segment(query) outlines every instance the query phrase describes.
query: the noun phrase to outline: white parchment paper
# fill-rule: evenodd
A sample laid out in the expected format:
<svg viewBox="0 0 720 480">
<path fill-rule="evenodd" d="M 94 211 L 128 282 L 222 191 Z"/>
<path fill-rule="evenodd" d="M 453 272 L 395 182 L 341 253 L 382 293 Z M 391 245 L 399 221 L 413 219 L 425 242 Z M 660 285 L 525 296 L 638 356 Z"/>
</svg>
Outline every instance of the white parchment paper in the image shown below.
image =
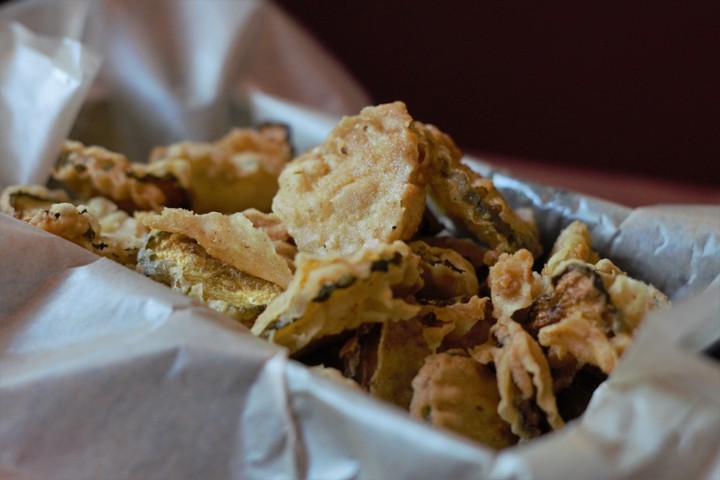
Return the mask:
<svg viewBox="0 0 720 480">
<path fill-rule="evenodd" d="M 699 352 L 720 338 L 720 208 L 660 206 L 636 210 L 517 179 L 479 161 L 467 160 L 492 177 L 514 206 L 532 206 L 547 243 L 569 222 L 579 218 L 590 225 L 596 247 L 626 270 L 656 284 L 673 298 L 674 308 L 650 315 L 611 378 L 597 391 L 585 415 L 561 431 L 499 453 L 424 426 L 393 407 L 323 378 L 289 359 L 284 350 L 253 337 L 243 327 L 138 274 L 3 214 L 0 220 L 0 477 L 21 479 L 380 478 L 719 478 L 720 466 L 720 365 Z M 54 145 L 67 134 L 128 153 L 140 161 L 151 146 L 187 138 L 213 139 L 232 126 L 277 120 L 290 125 L 298 151 L 320 142 L 341 113 L 355 113 L 369 101 L 359 86 L 274 5 L 261 2 L 199 2 L 118 0 L 61 2 L 28 0 L 0 9 L 0 123 L 0 184 L 45 180 Z M 27 131 L 37 132 L 35 145 L 26 149 Z M 47 74 L 24 67 L 34 58 Z M 38 111 L 45 97 L 47 110 Z"/>
</svg>

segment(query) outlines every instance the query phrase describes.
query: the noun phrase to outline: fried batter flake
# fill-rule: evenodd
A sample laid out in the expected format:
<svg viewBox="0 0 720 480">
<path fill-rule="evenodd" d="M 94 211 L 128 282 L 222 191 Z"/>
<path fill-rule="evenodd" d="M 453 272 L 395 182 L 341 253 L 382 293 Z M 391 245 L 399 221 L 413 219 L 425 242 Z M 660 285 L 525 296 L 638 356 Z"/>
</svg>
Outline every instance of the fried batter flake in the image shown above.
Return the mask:
<svg viewBox="0 0 720 480">
<path fill-rule="evenodd" d="M 560 347 L 575 357 L 582 365 L 587 363 L 599 367 L 603 372 L 608 374 L 613 371 L 617 363 L 620 352 L 616 351 L 611 341 L 596 322 L 583 316 L 582 311 L 575 310 L 557 323 L 543 327 L 538 334 L 538 338 L 541 345 L 555 347 Z"/>
<path fill-rule="evenodd" d="M 608 259 L 601 259 L 595 266 L 595 271 L 600 277 L 612 303 L 620 313 L 618 321 L 613 325 L 613 329 L 616 334 L 631 333 L 638 327 L 647 312 L 658 309 L 668 308 L 670 304 L 669 298 L 652 285 L 633 278 L 623 272 Z"/>
<path fill-rule="evenodd" d="M 417 317 L 423 326 L 422 332 L 426 342 L 433 353 L 437 352 L 441 348 L 445 350 L 452 348 L 468 348 L 486 342 L 491 324 L 488 305 L 490 300 L 486 297 L 481 297 L 474 295 L 468 298 L 457 299 L 451 304 L 423 304 Z"/>
<path fill-rule="evenodd" d="M 354 329 L 365 323 L 379 323 L 406 319 L 415 316 L 419 310 L 418 306 L 407 303 L 404 298 L 419 288 L 419 260 L 405 243 L 398 241 L 391 244 L 383 244 L 374 248 L 363 249 L 351 255 L 316 255 L 299 253 L 296 259 L 296 272 L 286 291 L 270 304 L 257 321 L 251 331 L 255 334 L 287 347 L 294 354 L 319 339 Z"/>
<path fill-rule="evenodd" d="M 199 215 L 187 210 L 166 208 L 159 214 L 151 214 L 143 218 L 143 223 L 150 228 L 172 233 L 179 233 L 195 240 L 211 255 L 228 263 L 241 271 L 285 287 L 289 284 L 292 274 L 286 260 L 276 252 L 271 239 L 265 231 L 255 227 L 250 220 L 241 213 L 225 215 L 215 212 Z"/>
<path fill-rule="evenodd" d="M 512 253 L 523 248 L 529 250 L 536 258 L 542 251 L 535 222 L 522 218 L 509 205 L 490 179 L 485 178 L 461 163 L 462 154 L 450 137 L 440 131 L 435 126 L 417 124 L 431 143 L 431 154 L 429 187 L 432 195 L 456 226 L 465 230 L 477 240 L 486 244 L 498 253 Z"/>
<path fill-rule="evenodd" d="M 197 299 L 217 311 L 228 315 L 248 327 L 252 326 L 255 320 L 271 301 L 282 292 L 282 287 L 274 283 L 243 272 L 224 261 L 209 255 L 195 240 L 180 234 L 155 231 L 147 236 L 138 254 L 137 270 L 152 279 L 161 282 L 182 293 Z"/>
<path fill-rule="evenodd" d="M 561 231 L 553 245 L 548 259 L 542 270 L 542 276 L 551 279 L 561 273 L 558 270 L 560 264 L 568 260 L 577 260 L 588 263 L 594 263 L 598 261 L 599 257 L 592 247 L 590 233 L 586 225 L 579 221 L 574 221 Z"/>
<path fill-rule="evenodd" d="M 417 130 L 403 103 L 397 102 L 363 109 L 357 116 L 343 118 L 330 134 L 324 143 L 290 162 L 280 175 L 278 192 L 273 201 L 273 210 L 287 227 L 301 252 L 351 254 L 359 249 L 411 238 L 420 224 L 425 206 L 427 140 Z"/>
<path fill-rule="evenodd" d="M 263 230 L 267 233 L 273 244 L 277 253 L 285 258 L 290 268 L 294 271 L 294 259 L 297 252 L 297 248 L 294 244 L 286 228 L 275 214 L 262 212 L 256 209 L 251 208 L 242 212 L 252 223 L 255 227 Z"/>
<path fill-rule="evenodd" d="M 495 449 L 502 449 L 515 444 L 517 439 L 511 432 L 509 424 L 501 418 L 497 411 L 500 400 L 495 377 L 489 369 L 461 352 L 453 351 L 428 356 L 418 374 L 412 381 L 413 395 L 409 409 L 412 415 L 436 427 L 453 431 Z"/>
<path fill-rule="evenodd" d="M 490 269 L 488 280 L 491 292 L 494 316 L 499 319 L 510 319 L 515 312 L 531 306 L 534 300 L 543 291 L 543 285 L 540 276 L 532 270 L 534 260 L 531 253 L 524 248 L 511 255 L 506 253 L 500 255 L 496 263 Z"/>
<path fill-rule="evenodd" d="M 277 124 L 269 124 L 254 128 L 235 128 L 214 143 L 182 142 L 154 149 L 149 160 L 151 166 L 161 167 L 172 172 L 181 167 L 189 173 L 178 175 L 190 196 L 192 210 L 197 213 L 217 212 L 229 214 L 252 208 L 265 212 L 270 210 L 273 197 L 278 189 L 278 176 L 291 157 L 292 151 L 287 128 Z"/>
</svg>

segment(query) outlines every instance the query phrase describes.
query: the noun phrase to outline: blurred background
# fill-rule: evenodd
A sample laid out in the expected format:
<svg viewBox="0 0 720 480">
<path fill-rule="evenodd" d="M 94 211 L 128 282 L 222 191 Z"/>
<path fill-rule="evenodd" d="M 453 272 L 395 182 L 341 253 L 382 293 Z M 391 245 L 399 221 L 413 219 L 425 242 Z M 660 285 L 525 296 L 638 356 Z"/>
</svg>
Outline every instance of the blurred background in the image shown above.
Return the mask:
<svg viewBox="0 0 720 480">
<path fill-rule="evenodd" d="M 712 194 L 720 184 L 720 2 L 622 1 L 582 2 L 501 2 L 448 0 L 441 2 L 342 2 L 320 0 L 308 3 L 278 0 L 278 4 L 305 26 L 365 87 L 376 102 L 404 100 L 414 118 L 430 122 L 449 133 L 465 151 L 501 159 L 511 166 L 539 168 L 560 176 L 567 168 L 625 175 L 630 189 L 634 180 L 646 180 L 652 188 L 684 188 Z"/>
<path fill-rule="evenodd" d="M 286 0 L 272 0 L 311 34 L 365 89 L 375 103 L 404 100 L 414 118 L 434 124 L 452 136 L 465 153 L 490 161 L 522 177 L 595 195 L 632 206 L 660 203 L 720 203 L 720 2 L 655 0 L 613 1 L 504 2 L 445 0 L 441 2 L 408 2 L 315 0 L 309 3 Z M 106 0 L 108 4 L 137 3 L 142 0 Z M 212 0 L 203 3 L 211 9 Z"/>
</svg>

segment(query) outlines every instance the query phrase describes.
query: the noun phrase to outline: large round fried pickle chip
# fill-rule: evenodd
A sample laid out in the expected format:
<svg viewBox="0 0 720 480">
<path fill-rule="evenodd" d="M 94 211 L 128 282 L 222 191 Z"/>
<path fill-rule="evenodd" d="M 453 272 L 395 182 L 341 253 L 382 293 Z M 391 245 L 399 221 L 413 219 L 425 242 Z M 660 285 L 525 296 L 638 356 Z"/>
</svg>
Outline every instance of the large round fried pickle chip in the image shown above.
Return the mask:
<svg viewBox="0 0 720 480">
<path fill-rule="evenodd" d="M 414 317 L 421 310 L 419 306 L 408 303 L 405 299 L 419 288 L 421 281 L 419 275 L 419 259 L 405 243 L 398 241 L 391 244 L 384 244 L 372 249 L 362 249 L 352 255 L 317 255 L 301 253 L 296 257 L 296 271 L 288 288 L 270 304 L 257 320 L 252 329 L 252 333 L 288 348 L 291 354 L 295 354 L 328 337 L 353 330 L 366 323 L 379 323 L 402 320 Z"/>
<path fill-rule="evenodd" d="M 460 351 L 453 351 L 428 356 L 418 374 L 412 382 L 414 393 L 410 407 L 410 414 L 424 420 L 436 427 L 447 429 L 478 441 L 492 448 L 501 449 L 515 444 L 517 439 L 510 430 L 510 425 L 499 416 L 497 410 L 500 399 L 495 377 L 489 369 Z"/>
<path fill-rule="evenodd" d="M 435 126 L 416 123 L 431 142 L 429 187 L 433 197 L 457 227 L 465 230 L 477 240 L 487 245 L 498 253 L 512 253 L 522 248 L 528 249 L 536 259 L 541 254 L 542 249 L 534 222 L 521 218 L 508 204 L 491 180 L 482 176 L 461 163 L 462 154 L 450 137 L 440 131 Z"/>
<path fill-rule="evenodd" d="M 416 128 L 403 103 L 398 102 L 363 109 L 358 116 L 344 117 L 330 134 L 324 143 L 290 162 L 281 174 L 279 180 L 279 190 L 273 201 L 273 210 L 287 227 L 300 252 L 349 254 L 359 249 L 411 238 L 420 225 L 425 207 L 426 165 L 427 140 Z"/>
</svg>

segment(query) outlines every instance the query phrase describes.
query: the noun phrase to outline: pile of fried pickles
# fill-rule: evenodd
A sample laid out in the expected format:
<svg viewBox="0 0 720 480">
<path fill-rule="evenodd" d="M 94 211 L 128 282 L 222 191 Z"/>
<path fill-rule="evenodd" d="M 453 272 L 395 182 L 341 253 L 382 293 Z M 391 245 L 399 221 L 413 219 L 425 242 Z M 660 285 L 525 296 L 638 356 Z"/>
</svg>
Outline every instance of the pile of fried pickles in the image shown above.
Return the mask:
<svg viewBox="0 0 720 480">
<path fill-rule="evenodd" d="M 295 359 L 408 411 L 411 415 L 438 428 L 452 431 L 498 450 L 557 429 L 581 413 L 595 387 L 611 373 L 647 311 L 669 306 L 668 298 L 652 286 L 630 277 L 592 248 L 589 228 L 578 220 L 568 224 L 545 253 L 531 210 L 513 210 L 491 182 L 461 162 L 462 154 L 450 138 L 434 126 L 413 120 L 402 101 L 364 108 L 358 115 L 342 118 L 322 144 L 295 157 L 287 127 L 277 124 L 234 129 L 213 143 L 184 142 L 155 148 L 146 162 L 132 162 L 122 154 L 68 140 L 64 144 L 48 185 L 15 185 L 5 189 L 0 200 L 2 211 L 137 271 L 236 319 L 258 336 L 285 347 Z"/>
</svg>

